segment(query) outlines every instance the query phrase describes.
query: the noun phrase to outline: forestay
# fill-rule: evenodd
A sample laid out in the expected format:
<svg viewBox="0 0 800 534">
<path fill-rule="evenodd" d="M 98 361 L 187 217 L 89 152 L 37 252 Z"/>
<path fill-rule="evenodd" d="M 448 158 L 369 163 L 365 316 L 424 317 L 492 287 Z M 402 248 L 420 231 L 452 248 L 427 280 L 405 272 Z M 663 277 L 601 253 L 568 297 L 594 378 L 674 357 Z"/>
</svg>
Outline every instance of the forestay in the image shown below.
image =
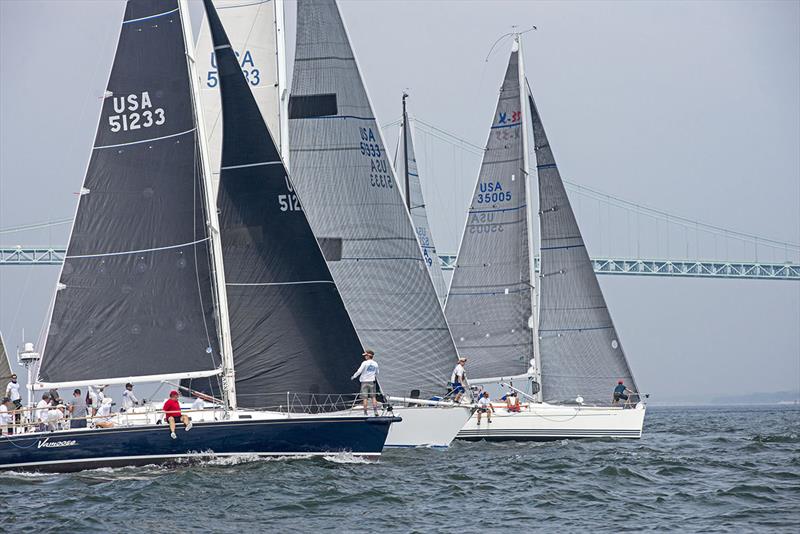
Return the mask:
<svg viewBox="0 0 800 534">
<path fill-rule="evenodd" d="M 58 382 L 206 371 L 219 367 L 220 361 L 215 322 L 203 186 L 182 23 L 176 0 L 130 0 L 127 5 L 94 144 L 60 278 L 40 370 L 41 381 Z"/>
<path fill-rule="evenodd" d="M 604 404 L 609 402 L 612 389 L 618 379 L 623 379 L 630 389 L 637 390 L 634 380 L 591 263 L 533 98 L 529 91 L 528 98 L 533 125 L 539 189 L 541 246 L 540 281 L 539 343 L 541 355 L 542 400 L 552 402 L 572 400 L 581 395 L 587 403 Z"/>
<path fill-rule="evenodd" d="M 440 301 L 440 305 L 444 306 L 447 290 L 433 238 L 432 232 L 428 220 L 427 209 L 415 154 L 411 124 L 401 124 L 401 133 L 399 141 L 399 147 L 395 159 L 396 176 L 401 179 L 401 184 L 405 177 L 406 157 L 408 161 L 408 179 L 410 194 L 410 212 L 412 220 L 422 254 L 437 295 Z M 401 186 L 401 191 L 405 192 Z"/>
<path fill-rule="evenodd" d="M 284 142 L 286 119 L 283 113 L 281 99 L 286 89 L 283 35 L 283 0 L 215 0 L 215 7 L 230 40 L 238 61 L 259 108 L 279 148 Z M 214 186 L 218 184 L 221 153 L 222 129 L 219 89 L 219 73 L 207 20 L 204 18 L 196 46 L 199 81 L 202 92 L 202 101 Z"/>
<path fill-rule="evenodd" d="M 511 55 L 493 119 L 476 187 L 469 208 L 467 221 L 449 291 L 445 310 L 459 353 L 469 358 L 468 368 L 472 377 L 492 377 L 518 375 L 526 372 L 533 354 L 532 286 L 529 253 L 526 189 L 526 172 L 524 168 L 523 109 L 520 91 L 519 53 L 515 50 Z"/>
<path fill-rule="evenodd" d="M 296 51 L 289 111 L 290 153 L 293 180 L 315 233 L 320 241 L 329 266 L 364 346 L 374 349 L 381 368 L 380 383 L 388 393 L 407 395 L 413 387 L 432 392 L 442 392 L 456 359 L 456 351 L 419 247 L 415 233 L 405 206 L 336 4 L 331 0 L 302 0 L 298 2 Z"/>
<path fill-rule="evenodd" d="M 285 404 L 285 393 L 351 394 L 358 387 L 349 377 L 359 365 L 363 351 L 358 338 L 272 138 L 260 114 L 247 79 L 243 74 L 211 2 L 207 0 L 206 7 L 216 52 L 222 104 L 222 162 L 218 203 L 238 402 L 242 407 L 259 407 Z"/>
</svg>

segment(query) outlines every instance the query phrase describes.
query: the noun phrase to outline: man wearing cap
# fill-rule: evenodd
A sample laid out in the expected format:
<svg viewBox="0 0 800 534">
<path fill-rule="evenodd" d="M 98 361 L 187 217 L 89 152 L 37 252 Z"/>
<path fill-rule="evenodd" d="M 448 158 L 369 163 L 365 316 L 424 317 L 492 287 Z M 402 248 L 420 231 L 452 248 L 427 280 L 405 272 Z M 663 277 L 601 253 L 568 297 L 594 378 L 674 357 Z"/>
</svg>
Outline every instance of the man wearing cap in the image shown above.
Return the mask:
<svg viewBox="0 0 800 534">
<path fill-rule="evenodd" d="M 125 385 L 125 389 L 122 393 L 122 412 L 125 412 L 131 409 L 140 402 L 133 392 L 133 387 L 134 387 L 132 383 L 128 383 Z"/>
<path fill-rule="evenodd" d="M 466 377 L 465 370 L 465 366 L 467 359 L 466 357 L 460 357 L 456 366 L 455 367 L 451 376 L 452 392 L 455 395 L 454 402 L 459 402 L 465 391 Z"/>
<path fill-rule="evenodd" d="M 362 354 L 365 359 L 350 380 L 360 377 L 360 393 L 363 399 L 363 404 L 364 414 L 368 415 L 368 397 L 371 396 L 375 416 L 379 415 L 376 397 L 376 382 L 379 371 L 378 363 L 373 360 L 375 351 L 367 350 Z"/>
<path fill-rule="evenodd" d="M 177 437 L 175 431 L 176 427 L 176 423 L 179 419 L 185 426 L 185 430 L 188 431 L 192 428 L 192 423 L 189 417 L 181 414 L 181 409 L 178 400 L 179 395 L 176 390 L 172 390 L 169 395 L 169 399 L 164 403 L 163 407 L 164 415 L 169 425 L 172 439 L 176 439 Z"/>
<path fill-rule="evenodd" d="M 626 394 L 630 392 L 624 384 L 623 380 L 619 380 L 617 386 L 614 388 L 612 405 L 617 405 L 621 399 L 625 401 L 630 397 Z"/>
</svg>

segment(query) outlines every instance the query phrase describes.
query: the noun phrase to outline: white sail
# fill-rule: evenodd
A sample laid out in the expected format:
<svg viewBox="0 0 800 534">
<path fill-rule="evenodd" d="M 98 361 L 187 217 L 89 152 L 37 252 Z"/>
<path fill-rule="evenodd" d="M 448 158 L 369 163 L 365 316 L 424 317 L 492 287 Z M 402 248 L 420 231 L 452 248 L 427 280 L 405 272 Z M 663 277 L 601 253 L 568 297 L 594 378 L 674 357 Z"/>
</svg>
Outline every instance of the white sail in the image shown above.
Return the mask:
<svg viewBox="0 0 800 534">
<path fill-rule="evenodd" d="M 264 119 L 285 161 L 288 150 L 286 139 L 287 118 L 284 112 L 286 101 L 286 85 L 283 18 L 283 0 L 215 0 L 214 4 Z M 197 69 L 202 91 L 202 101 L 214 186 L 218 185 L 222 140 L 221 102 L 219 95 L 219 76 L 207 19 L 204 18 L 196 47 Z"/>
<path fill-rule="evenodd" d="M 0 380 L 4 380 L 10 377 L 13 372 L 12 372 L 8 355 L 2 335 L 0 332 Z"/>
<path fill-rule="evenodd" d="M 416 159 L 413 140 L 414 136 L 411 121 L 404 121 L 401 125 L 401 134 L 399 140 L 399 145 L 395 159 L 395 168 L 398 179 L 402 181 L 405 177 L 406 170 L 406 158 L 408 162 L 408 183 L 410 195 L 410 203 L 406 200 L 420 247 L 438 298 L 443 308 L 446 297 L 447 289 L 442 272 L 439 258 L 428 219 L 427 208 Z M 405 189 L 401 189 L 405 194 Z"/>
</svg>

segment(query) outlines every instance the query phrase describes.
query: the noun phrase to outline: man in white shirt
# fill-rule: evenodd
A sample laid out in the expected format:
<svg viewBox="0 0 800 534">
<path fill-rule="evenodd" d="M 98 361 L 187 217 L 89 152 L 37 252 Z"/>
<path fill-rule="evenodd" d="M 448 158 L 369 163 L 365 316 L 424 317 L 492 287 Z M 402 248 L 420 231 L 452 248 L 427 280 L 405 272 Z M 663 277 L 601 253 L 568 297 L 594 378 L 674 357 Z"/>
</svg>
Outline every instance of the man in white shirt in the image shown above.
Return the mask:
<svg viewBox="0 0 800 534">
<path fill-rule="evenodd" d="M 46 393 L 42 395 L 41 400 L 37 403 L 36 408 L 35 415 L 37 422 L 37 431 L 42 432 L 46 430 L 46 426 L 48 419 L 48 413 L 50 406 L 50 399 L 49 394 Z"/>
<path fill-rule="evenodd" d="M 351 378 L 352 379 L 359 377 L 361 386 L 360 393 L 363 399 L 363 404 L 364 414 L 368 415 L 368 397 L 371 396 L 375 416 L 379 415 L 376 397 L 376 382 L 379 371 L 378 363 L 373 360 L 374 356 L 374 351 L 370 350 L 366 350 L 363 354 L 365 359 Z"/>
<path fill-rule="evenodd" d="M 96 428 L 109 428 L 113 427 L 113 423 L 111 421 L 111 411 L 113 400 L 109 397 L 104 397 L 93 421 Z"/>
<path fill-rule="evenodd" d="M 12 374 L 10 381 L 7 385 L 5 396 L 8 397 L 13 404 L 15 410 L 20 410 L 22 407 L 20 388 L 16 374 Z M 16 423 L 19 424 L 21 419 L 21 413 L 17 412 L 14 418 Z"/>
<path fill-rule="evenodd" d="M 480 425 L 481 421 L 481 416 L 484 412 L 486 414 L 488 423 L 491 423 L 491 415 L 493 410 L 489 396 L 488 391 L 484 391 L 482 395 L 477 402 L 478 406 L 477 413 L 477 424 Z"/>
<path fill-rule="evenodd" d="M 133 384 L 129 383 L 125 384 L 125 389 L 122 394 L 122 413 L 131 409 L 139 403 L 138 399 L 133 392 Z"/>
<path fill-rule="evenodd" d="M 14 431 L 7 427 L 12 424 L 13 417 L 9 412 L 9 406 L 13 406 L 9 397 L 4 397 L 0 403 L 0 435 L 6 434 L 7 429 L 10 435 Z"/>
<path fill-rule="evenodd" d="M 451 375 L 452 393 L 455 395 L 454 402 L 459 402 L 465 391 L 466 385 L 467 385 L 465 367 L 467 361 L 467 357 L 460 357 L 458 362 Z"/>
</svg>

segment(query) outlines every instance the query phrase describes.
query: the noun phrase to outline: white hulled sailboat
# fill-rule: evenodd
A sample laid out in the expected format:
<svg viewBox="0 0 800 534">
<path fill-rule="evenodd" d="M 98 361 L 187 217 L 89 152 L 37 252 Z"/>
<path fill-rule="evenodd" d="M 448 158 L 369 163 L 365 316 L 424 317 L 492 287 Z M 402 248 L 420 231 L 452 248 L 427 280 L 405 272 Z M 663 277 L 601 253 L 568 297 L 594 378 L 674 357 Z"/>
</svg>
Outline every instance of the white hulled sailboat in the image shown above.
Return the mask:
<svg viewBox="0 0 800 534">
<path fill-rule="evenodd" d="M 444 310 L 460 353 L 470 358 L 471 383 L 515 393 L 521 402 L 496 403 L 492 423 L 472 417 L 457 437 L 465 439 L 519 439 L 544 440 L 577 437 L 641 437 L 645 410 L 591 264 L 524 73 L 518 34 L 504 79 Z M 530 213 L 533 200 L 529 187 L 528 138 L 532 131 L 535 150 L 539 197 L 539 247 L 541 266 L 538 278 L 534 275 L 531 251 L 535 247 Z M 633 393 L 627 404 L 612 406 L 612 390 L 621 379 Z"/>
</svg>

